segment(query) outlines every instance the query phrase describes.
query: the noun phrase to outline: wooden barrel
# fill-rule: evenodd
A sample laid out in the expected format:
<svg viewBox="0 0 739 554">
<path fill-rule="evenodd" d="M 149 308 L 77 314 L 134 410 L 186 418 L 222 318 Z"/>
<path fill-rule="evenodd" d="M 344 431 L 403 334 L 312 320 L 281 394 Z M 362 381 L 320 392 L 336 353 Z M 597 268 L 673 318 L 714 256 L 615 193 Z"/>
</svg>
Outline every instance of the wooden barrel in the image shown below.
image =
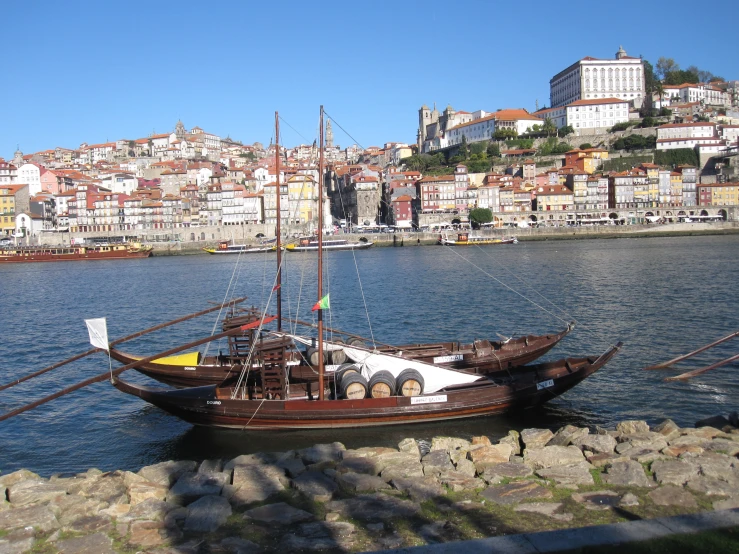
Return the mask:
<svg viewBox="0 0 739 554">
<path fill-rule="evenodd" d="M 343 364 L 347 361 L 347 357 L 346 353 L 342 350 L 334 350 L 329 352 L 329 356 L 331 363 L 335 365 L 339 365 Z M 337 339 L 332 342 L 339 343 L 343 343 L 342 339 Z"/>
<path fill-rule="evenodd" d="M 319 352 L 317 348 L 313 347 L 309 347 L 306 351 L 306 358 L 311 365 L 315 366 L 319 366 Z M 327 353 L 324 350 L 323 354 L 324 364 L 327 363 L 328 359 Z"/>
<path fill-rule="evenodd" d="M 351 338 L 347 340 L 347 345 L 362 348 L 366 348 L 366 343 L 362 340 L 358 338 Z"/>
<path fill-rule="evenodd" d="M 342 397 L 349 400 L 357 400 L 364 399 L 367 395 L 367 391 L 368 387 L 366 379 L 360 374 L 355 372 L 347 372 L 342 377 L 340 387 Z"/>
<path fill-rule="evenodd" d="M 334 373 L 334 380 L 338 387 L 340 384 L 343 377 L 346 373 L 352 372 L 357 373 L 361 373 L 360 367 L 356 364 L 350 363 L 345 363 L 340 366 Z"/>
<path fill-rule="evenodd" d="M 377 372 L 370 378 L 369 385 L 370 396 L 373 398 L 384 398 L 394 395 L 396 390 L 396 380 L 390 371 L 382 370 Z"/>
<path fill-rule="evenodd" d="M 423 395 L 424 383 L 425 385 L 423 377 L 417 370 L 408 368 L 402 371 L 398 376 L 396 380 L 398 394 L 407 397 Z"/>
</svg>

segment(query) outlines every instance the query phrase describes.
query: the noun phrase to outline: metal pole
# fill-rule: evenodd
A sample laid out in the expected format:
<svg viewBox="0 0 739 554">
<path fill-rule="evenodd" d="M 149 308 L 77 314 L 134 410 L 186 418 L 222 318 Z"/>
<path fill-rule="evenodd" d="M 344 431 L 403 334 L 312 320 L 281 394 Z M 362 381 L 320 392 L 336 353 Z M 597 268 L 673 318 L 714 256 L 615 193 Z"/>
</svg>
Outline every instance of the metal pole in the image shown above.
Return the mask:
<svg viewBox="0 0 739 554">
<path fill-rule="evenodd" d="M 324 113 L 322 104 L 320 108 L 319 154 L 318 199 L 319 204 L 318 209 L 318 273 L 317 277 L 318 287 L 318 301 L 320 302 L 322 298 L 322 280 L 323 228 L 323 159 L 324 147 L 323 142 L 324 138 L 323 121 Z M 318 345 L 319 373 L 318 378 L 319 396 L 319 400 L 324 400 L 324 361 L 323 338 L 323 310 L 319 308 L 318 313 Z"/>
<path fill-rule="evenodd" d="M 276 180 L 276 205 L 277 211 L 276 234 L 277 270 L 277 277 L 276 282 L 277 292 L 277 330 L 281 332 L 282 318 L 282 309 L 281 278 L 282 274 L 281 267 L 281 204 L 280 200 L 281 192 L 280 187 L 279 132 L 279 118 L 277 110 L 275 113 L 275 158 Z"/>
</svg>

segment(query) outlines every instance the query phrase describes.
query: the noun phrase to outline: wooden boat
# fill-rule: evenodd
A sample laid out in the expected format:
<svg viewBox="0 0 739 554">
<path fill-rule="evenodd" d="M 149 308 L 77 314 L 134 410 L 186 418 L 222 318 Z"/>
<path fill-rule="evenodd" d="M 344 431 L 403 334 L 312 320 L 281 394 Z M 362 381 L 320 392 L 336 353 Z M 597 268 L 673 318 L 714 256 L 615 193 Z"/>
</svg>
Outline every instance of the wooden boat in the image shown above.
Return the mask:
<svg viewBox="0 0 739 554">
<path fill-rule="evenodd" d="M 169 390 L 137 385 L 116 379 L 112 383 L 118 390 L 138 397 L 192 424 L 248 430 L 271 429 L 311 429 L 357 427 L 427 422 L 497 414 L 542 404 L 562 394 L 603 367 L 616 353 L 620 347 L 620 342 L 598 358 L 570 358 L 526 367 L 526 371 L 503 377 L 477 376 L 477 380 L 461 385 L 450 385 L 426 394 L 410 395 L 400 393 L 375 398 L 341 399 L 333 395 L 326 399 L 315 399 L 315 385 L 293 385 L 289 387 L 279 380 L 279 371 L 272 365 L 266 371 L 261 384 L 253 383 L 240 387 L 234 385 L 198 387 L 180 390 Z M 271 353 L 266 358 L 273 365 L 276 359 Z M 269 381 L 267 375 L 278 376 Z"/>
<path fill-rule="evenodd" d="M 370 241 L 361 240 L 356 242 L 349 241 L 345 239 L 331 239 L 329 240 L 323 240 L 323 249 L 328 251 L 351 250 L 362 250 L 370 248 L 374 243 Z M 319 248 L 318 240 L 314 238 L 301 238 L 298 242 L 286 245 L 285 250 L 292 252 L 317 252 Z"/>
<path fill-rule="evenodd" d="M 71 261 L 105 259 L 116 259 L 145 258 L 152 255 L 152 246 L 133 242 L 119 243 L 88 245 L 56 246 L 40 246 L 12 247 L 0 249 L 0 263 L 54 262 L 59 261 Z"/>
<path fill-rule="evenodd" d="M 438 244 L 446 246 L 466 246 L 487 245 L 510 244 L 517 244 L 518 240 L 514 237 L 505 238 L 507 237 L 499 238 L 471 235 L 466 232 L 458 233 L 457 239 L 449 238 L 447 234 L 439 235 Z"/>
<path fill-rule="evenodd" d="M 268 244 L 268 242 L 275 242 L 273 241 L 267 241 L 258 246 L 250 246 L 243 244 L 233 244 L 231 241 L 226 240 L 220 241 L 216 247 L 206 247 L 202 249 L 209 254 L 242 254 L 259 253 L 272 252 L 276 250 L 276 244 Z"/>
<path fill-rule="evenodd" d="M 544 355 L 571 332 L 574 323 L 558 333 L 543 335 L 530 335 L 497 341 L 479 340 L 469 343 L 463 343 L 450 341 L 435 343 L 419 343 L 394 346 L 378 345 L 377 350 L 384 353 L 390 353 L 411 360 L 416 360 L 444 367 L 476 373 L 493 375 L 503 372 L 518 371 L 521 366 L 532 362 Z M 174 387 L 188 387 L 215 384 L 219 384 L 240 370 L 247 359 L 252 338 L 239 336 L 229 338 L 229 353 L 203 357 L 196 351 L 137 365 L 135 369 L 151 378 Z M 316 356 L 307 349 L 303 350 L 288 348 L 288 366 L 290 370 L 290 380 L 298 382 L 317 380 Z M 124 364 L 130 364 L 142 358 L 111 347 L 110 354 L 112 358 Z M 255 312 L 251 311 L 251 319 L 246 315 L 240 319 L 231 317 L 224 320 L 224 330 L 252 320 Z"/>
</svg>

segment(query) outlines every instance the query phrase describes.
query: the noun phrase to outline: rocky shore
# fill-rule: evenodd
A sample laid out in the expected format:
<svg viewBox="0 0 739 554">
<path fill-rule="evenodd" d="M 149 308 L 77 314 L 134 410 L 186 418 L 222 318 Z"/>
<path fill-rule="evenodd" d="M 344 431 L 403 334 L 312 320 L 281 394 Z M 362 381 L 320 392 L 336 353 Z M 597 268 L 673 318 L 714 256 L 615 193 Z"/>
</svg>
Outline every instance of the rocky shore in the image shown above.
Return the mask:
<svg viewBox="0 0 739 554">
<path fill-rule="evenodd" d="M 132 471 L 102 472 L 94 469 L 72 476 L 56 475 L 46 480 L 25 469 L 0 476 L 0 554 L 35 552 L 89 553 L 136 552 L 171 554 L 321 551 L 356 552 L 615 522 L 739 507 L 739 431 L 736 417 L 719 417 L 696 424 L 696 428 L 680 428 L 669 419 L 651 428 L 645 421 L 623 421 L 612 430 L 566 426 L 554 432 L 548 429 L 525 429 L 494 440 L 482 435 L 470 440 L 437 436 L 429 443 L 406 438 L 396 448 L 372 447 L 349 450 L 340 443 L 322 444 L 296 451 L 242 455 L 231 460 L 169 461 Z"/>
</svg>

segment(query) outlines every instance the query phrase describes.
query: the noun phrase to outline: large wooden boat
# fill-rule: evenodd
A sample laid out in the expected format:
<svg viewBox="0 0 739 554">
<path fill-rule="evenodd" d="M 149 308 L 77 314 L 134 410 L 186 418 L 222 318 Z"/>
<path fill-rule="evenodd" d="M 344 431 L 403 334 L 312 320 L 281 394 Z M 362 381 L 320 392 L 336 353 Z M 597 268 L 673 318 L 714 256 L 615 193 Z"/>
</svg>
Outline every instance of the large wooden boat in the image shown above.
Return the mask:
<svg viewBox="0 0 739 554">
<path fill-rule="evenodd" d="M 152 247 L 148 245 L 143 245 L 139 243 L 133 242 L 129 243 L 119 243 L 88 245 L 56 246 L 42 246 L 10 247 L 0 249 L 0 263 L 18 263 L 93 260 L 98 259 L 116 259 L 145 258 L 152 255 Z"/>
<path fill-rule="evenodd" d="M 266 242 L 256 246 L 249 246 L 245 244 L 235 244 L 231 241 L 225 240 L 219 242 L 217 246 L 213 247 L 206 247 L 202 249 L 209 254 L 215 254 L 219 255 L 226 254 L 242 254 L 259 253 L 272 252 L 276 250 L 276 245 Z M 273 243 L 275 241 L 268 241 Z"/>
<path fill-rule="evenodd" d="M 323 249 L 328 251 L 351 250 L 362 250 L 370 248 L 374 243 L 370 241 L 361 240 L 356 242 L 343 239 L 323 239 Z M 313 238 L 301 238 L 298 242 L 286 245 L 285 250 L 293 252 L 317 252 L 319 248 L 318 240 Z"/>
<path fill-rule="evenodd" d="M 475 380 L 463 384 L 446 386 L 424 394 L 410 395 L 395 390 L 392 395 L 356 399 L 338 398 L 336 392 L 325 399 L 316 399 L 315 385 L 293 385 L 288 387 L 276 377 L 271 381 L 265 379 L 259 384 L 196 387 L 180 390 L 169 390 L 137 385 L 117 379 L 113 383 L 117 389 L 140 398 L 192 424 L 249 430 L 270 429 L 307 429 L 359 427 L 426 422 L 497 414 L 542 404 L 562 394 L 603 367 L 616 353 L 620 347 L 619 343 L 597 358 L 571 358 L 527 367 L 526 371 L 502 377 L 476 376 Z M 450 369 L 450 373 L 465 374 Z"/>
<path fill-rule="evenodd" d="M 471 235 L 467 232 L 457 233 L 457 239 L 451 238 L 446 234 L 439 235 L 438 244 L 446 246 L 465 246 L 488 245 L 511 244 L 517 244 L 518 240 L 514 237 L 504 237 L 500 238 Z"/>
</svg>

